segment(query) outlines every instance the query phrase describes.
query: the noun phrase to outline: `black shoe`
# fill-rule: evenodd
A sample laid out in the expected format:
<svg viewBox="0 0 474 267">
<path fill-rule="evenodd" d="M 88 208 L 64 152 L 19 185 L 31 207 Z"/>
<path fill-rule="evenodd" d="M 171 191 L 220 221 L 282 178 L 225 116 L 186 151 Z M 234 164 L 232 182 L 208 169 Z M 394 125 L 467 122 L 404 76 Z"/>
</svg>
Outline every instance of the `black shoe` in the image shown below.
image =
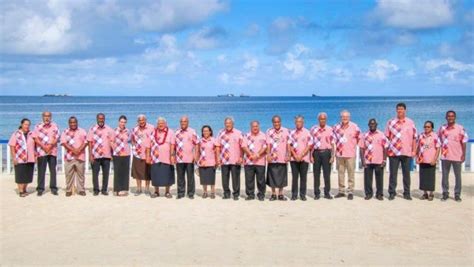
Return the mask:
<svg viewBox="0 0 474 267">
<path fill-rule="evenodd" d="M 448 200 L 449 197 L 448 194 L 443 194 L 442 199 L 441 197 L 441 201 L 443 201 L 444 203 L 444 201 Z"/>
<path fill-rule="evenodd" d="M 193 195 L 189 195 L 188 198 L 190 199 L 194 199 L 194 196 Z"/>
<path fill-rule="evenodd" d="M 315 195 L 314 198 L 314 200 L 319 200 L 320 199 L 320 195 Z"/>
<path fill-rule="evenodd" d="M 273 194 L 272 194 L 269 200 L 272 201 L 273 201 L 277 200 L 277 196 Z"/>
<path fill-rule="evenodd" d="M 178 195 L 176 199 L 179 199 L 184 198 L 184 195 Z"/>
<path fill-rule="evenodd" d="M 43 195 L 43 191 L 37 191 L 37 196 L 42 196 Z"/>
<path fill-rule="evenodd" d="M 99 195 L 99 191 L 94 191 L 93 194 L 94 196 L 98 196 Z"/>
<path fill-rule="evenodd" d="M 353 200 L 353 194 L 352 193 L 348 194 L 347 200 L 348 199 L 349 200 Z"/>
<path fill-rule="evenodd" d="M 389 199 L 390 200 L 394 200 L 395 198 L 395 194 L 389 194 L 388 200 Z"/>
<path fill-rule="evenodd" d="M 332 200 L 334 198 L 329 194 L 325 194 L 324 197 L 326 199 Z"/>
<path fill-rule="evenodd" d="M 307 200 L 306 196 L 300 196 L 300 200 L 305 201 Z"/>
<path fill-rule="evenodd" d="M 461 202 L 462 200 L 460 196 L 458 195 L 455 196 L 455 201 L 457 202 Z"/>
<path fill-rule="evenodd" d="M 246 201 L 253 200 L 256 198 L 253 196 L 247 196 L 245 199 Z"/>
<path fill-rule="evenodd" d="M 105 196 L 108 196 L 108 192 L 106 191 L 102 191 L 101 194 Z"/>
<path fill-rule="evenodd" d="M 368 200 L 370 200 L 373 196 L 372 195 L 368 195 L 363 199 Z"/>
<path fill-rule="evenodd" d="M 58 191 L 56 190 L 52 190 L 51 192 L 52 194 L 57 196 L 58 195 Z"/>
<path fill-rule="evenodd" d="M 230 195 L 225 195 L 224 194 L 223 199 L 230 199 Z"/>
<path fill-rule="evenodd" d="M 291 199 L 292 201 L 296 201 L 297 200 L 297 196 L 292 196 Z"/>
<path fill-rule="evenodd" d="M 343 193 L 339 193 L 334 197 L 337 198 L 345 197 L 345 194 Z"/>
<path fill-rule="evenodd" d="M 427 200 L 429 197 L 427 193 L 424 193 L 420 198 L 420 200 Z"/>
<path fill-rule="evenodd" d="M 260 201 L 264 201 L 265 199 L 265 197 L 263 196 L 258 196 L 258 200 Z"/>
<path fill-rule="evenodd" d="M 239 196 L 233 196 L 233 200 L 236 201 L 240 200 L 239 199 Z"/>
<path fill-rule="evenodd" d="M 404 195 L 404 199 L 407 200 L 412 200 L 412 197 L 411 196 L 407 194 L 408 195 Z"/>
<path fill-rule="evenodd" d="M 283 195 L 279 195 L 278 198 L 278 200 L 283 201 L 287 201 L 287 198 Z"/>
<path fill-rule="evenodd" d="M 376 199 L 381 201 L 385 200 L 384 199 L 383 195 L 378 195 L 377 197 L 376 195 Z"/>
</svg>

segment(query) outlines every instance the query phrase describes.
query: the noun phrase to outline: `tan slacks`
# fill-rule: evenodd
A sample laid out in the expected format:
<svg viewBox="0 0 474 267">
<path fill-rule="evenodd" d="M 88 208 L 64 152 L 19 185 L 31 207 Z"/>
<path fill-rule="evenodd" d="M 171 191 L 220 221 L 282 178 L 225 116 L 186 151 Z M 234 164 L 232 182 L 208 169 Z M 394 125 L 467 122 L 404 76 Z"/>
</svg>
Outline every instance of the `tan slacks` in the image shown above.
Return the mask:
<svg viewBox="0 0 474 267">
<path fill-rule="evenodd" d="M 66 161 L 65 164 L 66 187 L 66 192 L 72 192 L 75 183 L 76 191 L 77 192 L 81 192 L 85 191 L 84 187 L 85 179 L 84 172 L 85 174 L 85 162 L 77 160 L 73 160 L 69 161 Z"/>
<path fill-rule="evenodd" d="M 345 193 L 345 173 L 347 169 L 348 179 L 348 193 L 353 193 L 354 188 L 355 172 L 354 174 L 355 168 L 355 161 L 356 161 L 355 157 L 353 158 L 348 158 L 337 157 L 336 162 L 338 173 L 339 192 L 341 193 Z"/>
</svg>

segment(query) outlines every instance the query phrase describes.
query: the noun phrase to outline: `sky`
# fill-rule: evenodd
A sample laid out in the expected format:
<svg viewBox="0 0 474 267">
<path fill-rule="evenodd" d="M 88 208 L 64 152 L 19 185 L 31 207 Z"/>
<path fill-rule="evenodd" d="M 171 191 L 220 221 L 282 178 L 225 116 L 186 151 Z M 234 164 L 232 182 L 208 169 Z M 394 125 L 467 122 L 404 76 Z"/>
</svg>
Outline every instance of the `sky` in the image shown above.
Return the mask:
<svg viewBox="0 0 474 267">
<path fill-rule="evenodd" d="M 0 0 L 0 95 L 40 95 L 50 93 L 67 93 L 72 95 L 141 96 L 208 96 L 229 93 L 257 96 L 307 96 L 314 94 L 325 96 L 374 96 L 423 95 L 474 95 L 474 1 L 436 0 L 323 1 L 237 0 L 154 0 L 70 0 Z"/>
</svg>

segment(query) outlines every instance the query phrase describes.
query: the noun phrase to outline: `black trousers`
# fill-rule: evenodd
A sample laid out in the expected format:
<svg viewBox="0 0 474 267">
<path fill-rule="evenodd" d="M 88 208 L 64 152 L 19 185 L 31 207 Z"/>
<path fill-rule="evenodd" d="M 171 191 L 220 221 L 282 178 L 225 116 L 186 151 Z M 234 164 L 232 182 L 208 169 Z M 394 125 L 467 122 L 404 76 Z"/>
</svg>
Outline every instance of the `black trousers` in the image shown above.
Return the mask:
<svg viewBox="0 0 474 267">
<path fill-rule="evenodd" d="M 232 191 L 233 196 L 240 196 L 240 179 L 241 165 L 229 164 L 231 165 L 223 165 L 221 166 L 222 178 L 222 184 L 225 198 L 226 197 L 230 197 L 231 192 L 229 186 L 230 176 L 232 176 L 232 185 L 233 193 Z"/>
<path fill-rule="evenodd" d="M 389 159 L 389 183 L 388 194 L 396 194 L 397 181 L 398 173 L 398 169 L 401 163 L 403 181 L 404 195 L 410 195 L 410 186 L 411 182 L 410 173 L 410 163 L 411 157 L 405 156 L 390 156 Z"/>
<path fill-rule="evenodd" d="M 364 185 L 365 195 L 368 196 L 373 196 L 373 188 L 372 188 L 374 172 L 375 174 L 376 192 L 376 196 L 382 196 L 383 194 L 383 179 L 384 169 L 381 164 L 368 164 L 366 168 L 364 168 Z"/>
<path fill-rule="evenodd" d="M 92 170 L 93 182 L 93 191 L 95 192 L 99 192 L 99 178 L 98 180 L 100 170 L 102 167 L 102 187 L 101 191 L 103 192 L 107 192 L 108 190 L 108 186 L 110 167 L 110 161 L 112 161 L 108 158 L 98 158 L 100 159 L 95 159 L 91 165 Z"/>
<path fill-rule="evenodd" d="M 51 191 L 56 191 L 58 190 L 57 185 L 57 177 L 56 173 L 57 161 L 57 156 L 48 155 L 46 156 L 42 156 L 37 158 L 38 178 L 37 191 L 44 191 L 45 189 L 45 182 L 46 168 L 49 167 L 50 177 L 50 187 Z"/>
<path fill-rule="evenodd" d="M 300 181 L 299 192 L 300 196 L 306 196 L 307 184 L 307 175 L 309 164 L 309 163 L 303 161 L 301 162 L 291 161 L 290 163 L 292 175 L 292 197 L 296 197 L 298 194 L 298 179 L 302 180 Z"/>
<path fill-rule="evenodd" d="M 177 187 L 178 195 L 181 197 L 185 195 L 186 183 L 185 175 L 186 177 L 187 175 L 187 192 L 188 196 L 194 196 L 195 192 L 195 184 L 194 167 L 194 163 L 178 163 L 176 164 L 177 176 L 177 183 L 178 189 Z"/>
<path fill-rule="evenodd" d="M 255 180 L 257 184 L 258 194 L 259 197 L 264 197 L 265 195 L 266 186 L 265 175 L 265 166 L 247 165 L 245 167 L 244 165 L 245 176 L 246 192 L 247 196 L 254 197 L 255 197 Z"/>
<path fill-rule="evenodd" d="M 316 196 L 320 196 L 320 184 L 321 168 L 323 172 L 324 182 L 324 194 L 329 195 L 331 187 L 330 183 L 331 165 L 330 161 L 331 157 L 331 152 L 330 148 L 325 150 L 315 150 L 313 153 L 313 157 L 314 161 L 313 165 L 314 187 L 314 193 Z"/>
</svg>

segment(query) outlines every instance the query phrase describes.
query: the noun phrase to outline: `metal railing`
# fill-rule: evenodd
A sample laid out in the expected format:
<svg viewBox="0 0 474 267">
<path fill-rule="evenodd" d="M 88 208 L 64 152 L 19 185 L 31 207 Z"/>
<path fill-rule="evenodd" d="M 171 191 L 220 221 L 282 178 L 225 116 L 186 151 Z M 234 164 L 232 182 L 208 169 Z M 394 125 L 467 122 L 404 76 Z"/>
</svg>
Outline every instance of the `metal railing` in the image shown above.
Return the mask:
<svg viewBox="0 0 474 267">
<path fill-rule="evenodd" d="M 13 170 L 13 163 L 11 159 L 10 146 L 8 146 L 8 140 L 0 140 L 0 173 L 5 173 L 10 174 Z M 474 139 L 470 139 L 467 144 L 466 161 L 462 165 L 462 171 L 474 172 Z M 63 165 L 64 161 L 65 149 L 61 145 L 61 149 L 58 150 L 58 165 L 57 163 L 58 172 L 64 173 L 65 166 Z M 357 147 L 356 160 L 356 167 L 355 171 L 359 173 L 363 169 L 360 163 L 359 151 L 359 147 Z M 412 166 L 412 170 L 418 170 L 418 165 L 413 163 Z M 86 164 L 86 172 L 90 172 L 90 164 Z M 89 154 L 88 149 L 85 150 L 87 160 L 89 158 Z M 332 164 L 333 172 L 337 171 L 336 170 L 336 164 Z M 387 161 L 387 167 L 385 168 L 388 173 L 389 170 L 388 165 L 389 163 Z M 309 171 L 312 172 L 312 164 L 310 164 Z M 441 171 L 441 164 L 437 164 L 440 171 Z"/>
</svg>

